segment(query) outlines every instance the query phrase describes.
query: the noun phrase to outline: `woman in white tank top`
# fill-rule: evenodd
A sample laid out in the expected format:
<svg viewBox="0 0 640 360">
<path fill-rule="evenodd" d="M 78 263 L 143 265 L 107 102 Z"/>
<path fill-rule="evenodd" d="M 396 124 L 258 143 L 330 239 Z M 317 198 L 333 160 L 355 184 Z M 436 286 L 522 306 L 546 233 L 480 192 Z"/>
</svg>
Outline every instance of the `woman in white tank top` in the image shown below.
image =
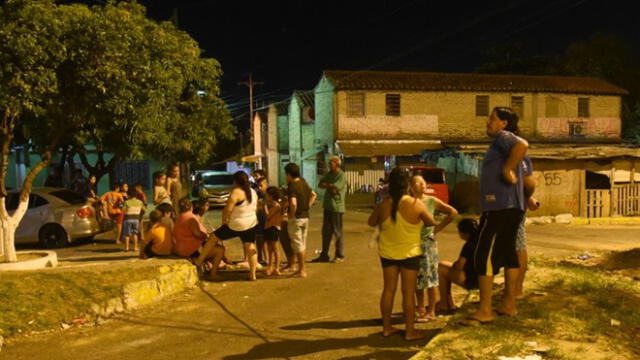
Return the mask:
<svg viewBox="0 0 640 360">
<path fill-rule="evenodd" d="M 249 264 L 249 280 L 256 280 L 257 256 L 255 241 L 255 233 L 258 222 L 256 210 L 257 210 L 258 197 L 255 191 L 251 189 L 247 174 L 242 171 L 238 171 L 233 175 L 234 185 L 222 215 L 222 225 L 212 234 L 202 250 L 200 256 L 195 263 L 199 266 L 207 257 L 210 251 L 214 251 L 215 247 L 220 246 L 220 240 L 224 240 L 232 238 L 239 237 L 242 241 L 246 258 Z"/>
</svg>

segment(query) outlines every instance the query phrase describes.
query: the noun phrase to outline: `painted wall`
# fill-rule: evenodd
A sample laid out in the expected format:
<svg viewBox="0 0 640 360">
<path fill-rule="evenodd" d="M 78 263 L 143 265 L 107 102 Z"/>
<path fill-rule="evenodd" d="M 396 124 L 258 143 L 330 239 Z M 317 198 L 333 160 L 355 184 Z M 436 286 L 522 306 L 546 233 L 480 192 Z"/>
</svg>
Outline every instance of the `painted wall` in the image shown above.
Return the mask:
<svg viewBox="0 0 640 360">
<path fill-rule="evenodd" d="M 321 149 L 325 146 L 327 146 L 328 153 L 333 153 L 335 136 L 334 129 L 334 87 L 327 79 L 323 77 L 314 89 L 315 111 L 315 119 L 314 123 L 315 129 L 315 145 L 317 149 Z"/>
<path fill-rule="evenodd" d="M 302 160 L 301 156 L 302 154 L 301 121 L 301 107 L 296 98 L 292 97 L 289 107 L 288 126 L 288 134 L 289 142 L 288 140 L 289 160 L 296 163 L 302 168 Z"/>
<path fill-rule="evenodd" d="M 529 139 L 538 137 L 562 139 L 568 137 L 568 129 L 549 132 L 545 126 L 546 114 L 546 104 L 554 103 L 559 110 L 556 116 L 568 119 L 577 118 L 578 97 L 588 97 L 590 101 L 590 117 L 583 120 L 588 124 L 585 137 L 613 139 L 619 138 L 620 118 L 620 97 L 571 94 L 452 92 L 427 92 L 367 91 L 365 95 L 365 117 L 351 118 L 347 116 L 347 91 L 337 91 L 336 96 L 336 139 L 346 140 L 365 139 L 441 139 L 447 141 L 486 141 L 486 116 L 476 116 L 475 95 L 489 95 L 489 110 L 496 106 L 511 106 L 511 96 L 522 96 L 524 100 L 522 117 L 519 124 L 522 136 Z M 401 94 L 401 116 L 385 116 L 385 97 L 387 93 Z M 539 132 L 538 127 L 541 122 L 543 129 Z"/>
</svg>

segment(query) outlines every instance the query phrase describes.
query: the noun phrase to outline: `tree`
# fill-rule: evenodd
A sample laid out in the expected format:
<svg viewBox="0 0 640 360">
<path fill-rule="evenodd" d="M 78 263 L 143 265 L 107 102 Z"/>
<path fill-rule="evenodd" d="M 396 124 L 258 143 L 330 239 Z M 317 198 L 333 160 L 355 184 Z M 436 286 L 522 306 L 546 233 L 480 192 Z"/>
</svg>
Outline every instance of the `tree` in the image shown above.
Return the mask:
<svg viewBox="0 0 640 360">
<path fill-rule="evenodd" d="M 35 175 L 49 163 L 52 154 L 59 146 L 67 153 L 78 153 L 85 167 L 98 177 L 108 173 L 117 160 L 141 157 L 150 151 L 162 159 L 189 161 L 201 161 L 215 153 L 220 140 L 232 136 L 230 117 L 219 95 L 220 66 L 215 59 L 204 59 L 196 41 L 167 22 L 159 24 L 146 18 L 144 7 L 134 2 L 109 3 L 89 8 L 84 5 L 57 5 L 51 0 L 36 1 L 10 0 L 2 7 L 0 15 L 0 58 L 2 62 L 0 76 L 0 105 L 4 106 L 1 143 L 3 151 L 2 166 L 2 185 L 0 192 L 2 230 L 0 237 L 7 261 L 16 261 L 13 240 L 15 229 L 26 210 L 29 192 Z M 3 184 L 15 125 L 25 129 L 36 148 L 43 150 L 43 161 L 33 168 L 23 184 L 20 207 L 11 217 L 6 213 L 4 205 L 5 189 Z M 93 146 L 99 155 L 96 163 L 90 165 L 87 154 Z M 113 158 L 106 162 L 105 152 L 114 153 Z"/>
<path fill-rule="evenodd" d="M 34 178 L 40 170 L 47 166 L 62 134 L 68 129 L 69 123 L 59 123 L 45 115 L 44 110 L 58 94 L 57 78 L 55 70 L 62 62 L 66 54 L 66 49 L 60 37 L 67 31 L 63 12 L 54 6 L 52 1 L 18 1 L 7 1 L 0 11 L 0 103 L 2 115 L 0 126 L 0 148 L 2 152 L 0 162 L 0 248 L 5 261 L 17 261 L 14 244 L 15 230 L 27 210 L 29 196 Z M 24 113 L 30 113 L 33 126 L 48 134 L 47 141 L 38 142 L 37 146 L 42 150 L 42 160 L 31 169 L 23 182 L 19 205 L 15 212 L 11 215 L 6 211 L 5 201 L 7 194 L 5 184 L 11 144 L 14 138 L 14 130 L 17 122 Z"/>
</svg>

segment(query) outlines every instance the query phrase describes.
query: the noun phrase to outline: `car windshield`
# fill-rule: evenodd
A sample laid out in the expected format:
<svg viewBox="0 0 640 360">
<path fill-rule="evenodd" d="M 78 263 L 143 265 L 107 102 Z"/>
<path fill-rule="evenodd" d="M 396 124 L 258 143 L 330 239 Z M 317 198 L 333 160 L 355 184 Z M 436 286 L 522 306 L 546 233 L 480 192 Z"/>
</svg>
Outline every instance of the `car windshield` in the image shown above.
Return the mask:
<svg viewBox="0 0 640 360">
<path fill-rule="evenodd" d="M 436 184 L 442 184 L 444 183 L 443 172 L 435 170 L 424 170 L 420 172 L 427 183 Z"/>
<path fill-rule="evenodd" d="M 216 186 L 217 185 L 231 186 L 233 182 L 233 175 L 229 174 L 222 174 L 218 175 L 205 175 L 203 181 L 204 185 Z"/>
<path fill-rule="evenodd" d="M 57 190 L 49 193 L 49 194 L 62 200 L 70 204 L 81 204 L 85 202 L 85 198 L 81 195 L 72 191 L 68 190 Z"/>
</svg>

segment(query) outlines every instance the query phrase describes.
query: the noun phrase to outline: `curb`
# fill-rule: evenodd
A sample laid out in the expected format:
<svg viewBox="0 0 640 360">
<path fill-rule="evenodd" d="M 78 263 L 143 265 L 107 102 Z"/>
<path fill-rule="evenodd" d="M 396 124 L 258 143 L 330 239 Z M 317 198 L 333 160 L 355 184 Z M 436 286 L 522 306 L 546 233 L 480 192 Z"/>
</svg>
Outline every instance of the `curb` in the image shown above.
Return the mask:
<svg viewBox="0 0 640 360">
<path fill-rule="evenodd" d="M 107 317 L 117 313 L 122 313 L 136 308 L 140 306 L 150 304 L 159 300 L 166 296 L 174 294 L 186 289 L 194 287 L 198 281 L 198 276 L 195 267 L 190 264 L 177 264 L 160 266 L 159 271 L 161 275 L 154 279 L 134 282 L 123 285 L 121 295 L 108 300 L 102 304 L 91 304 L 91 315 L 98 317 Z"/>
</svg>

